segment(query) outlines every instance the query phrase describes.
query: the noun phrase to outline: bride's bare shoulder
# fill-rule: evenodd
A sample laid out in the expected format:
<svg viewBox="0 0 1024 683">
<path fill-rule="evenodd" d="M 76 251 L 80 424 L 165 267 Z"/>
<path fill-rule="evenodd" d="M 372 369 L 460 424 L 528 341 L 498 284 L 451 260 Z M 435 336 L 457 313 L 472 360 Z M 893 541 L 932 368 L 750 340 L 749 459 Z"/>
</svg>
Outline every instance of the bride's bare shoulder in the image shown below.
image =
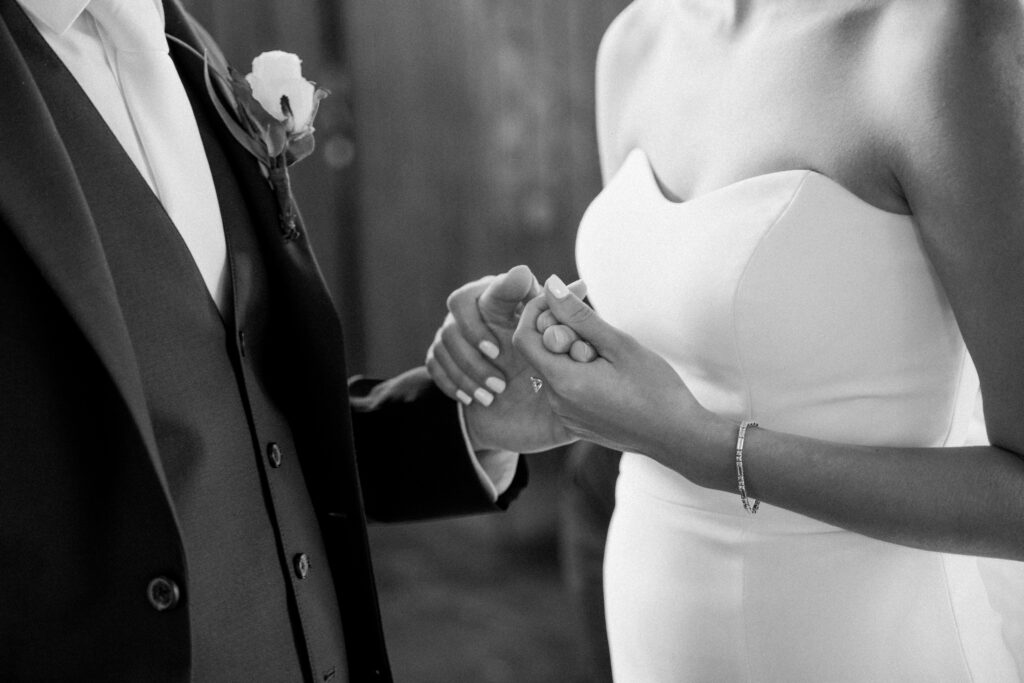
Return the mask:
<svg viewBox="0 0 1024 683">
<path fill-rule="evenodd" d="M 916 79 L 925 87 L 936 78 L 946 82 L 983 70 L 1008 66 L 1007 61 L 1024 60 L 1024 4 L 1019 0 L 898 0 L 890 4 L 880 28 L 881 34 L 876 44 L 882 53 L 878 56 L 891 67 L 886 70 L 895 76 Z"/>
<path fill-rule="evenodd" d="M 868 87 L 862 95 L 873 102 L 880 117 L 903 142 L 923 143 L 926 137 L 933 137 L 933 142 L 988 120 L 998 120 L 1018 113 L 1024 93 L 1024 3 L 1019 0 L 897 0 L 890 4 L 872 42 L 874 46 L 870 51 L 870 77 L 864 81 Z"/>
<path fill-rule="evenodd" d="M 1024 176 L 1024 36 L 1024 4 L 1019 0 L 896 0 L 886 33 L 878 35 L 878 43 L 887 46 L 876 50 L 871 93 L 861 93 L 872 100 L 880 127 L 888 137 L 887 151 L 896 178 L 915 213 L 924 216 L 941 214 L 942 197 L 981 197 L 990 206 L 1019 191 L 1019 179 Z M 1017 183 L 1011 191 L 1006 184 Z"/>
<path fill-rule="evenodd" d="M 634 0 L 610 24 L 603 37 L 598 51 L 597 64 L 598 78 L 615 80 L 620 76 L 622 71 L 636 69 L 643 60 L 644 53 L 649 50 L 655 33 L 664 21 L 665 0 Z"/>
<path fill-rule="evenodd" d="M 664 26 L 667 0 L 634 0 L 610 25 L 603 36 L 598 52 L 596 66 L 596 116 L 600 158 L 603 172 L 607 178 L 620 165 L 629 149 L 636 145 L 636 140 L 623 127 L 623 117 L 637 91 L 651 74 L 651 57 L 658 41 L 659 25 Z"/>
</svg>

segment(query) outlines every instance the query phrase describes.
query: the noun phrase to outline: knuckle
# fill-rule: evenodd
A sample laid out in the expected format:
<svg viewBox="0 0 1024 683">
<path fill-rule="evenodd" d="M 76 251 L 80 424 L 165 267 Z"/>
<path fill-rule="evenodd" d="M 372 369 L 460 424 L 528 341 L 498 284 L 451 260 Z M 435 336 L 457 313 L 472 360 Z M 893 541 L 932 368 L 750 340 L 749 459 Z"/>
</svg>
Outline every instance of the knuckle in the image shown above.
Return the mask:
<svg viewBox="0 0 1024 683">
<path fill-rule="evenodd" d="M 446 300 L 446 306 L 449 311 L 453 311 L 456 306 L 458 301 L 461 296 L 464 288 L 459 288 L 449 294 Z"/>
<path fill-rule="evenodd" d="M 454 344 L 461 335 L 457 327 L 453 326 L 445 326 L 439 331 L 440 337 L 440 342 L 449 348 L 453 348 Z"/>
<path fill-rule="evenodd" d="M 569 349 L 572 343 L 574 336 L 570 329 L 563 325 L 554 325 L 545 330 L 542 336 L 545 346 L 549 348 L 552 352 L 562 353 Z"/>
<path fill-rule="evenodd" d="M 590 360 L 590 351 L 591 347 L 585 342 L 576 339 L 573 343 L 570 349 L 570 356 L 575 360 L 579 362 L 586 362 Z"/>
<path fill-rule="evenodd" d="M 428 358 L 425 364 L 429 375 L 435 383 L 442 384 L 448 381 L 449 379 L 447 375 L 436 361 L 432 358 Z"/>
<path fill-rule="evenodd" d="M 469 305 L 474 305 L 479 293 L 479 287 L 477 282 L 472 282 L 458 288 L 449 294 L 446 300 L 446 306 L 451 313 L 456 313 L 461 310 L 465 310 Z"/>
<path fill-rule="evenodd" d="M 566 344 L 568 345 L 580 339 L 579 334 L 572 328 L 566 325 L 560 325 L 556 326 L 560 335 L 566 340 Z"/>
<path fill-rule="evenodd" d="M 435 344 L 430 349 L 434 360 L 442 369 L 447 367 L 448 354 L 444 344 Z"/>
<path fill-rule="evenodd" d="M 544 344 L 549 350 L 556 351 L 559 345 L 559 338 L 557 331 L 554 327 L 550 327 L 542 333 L 542 340 Z"/>
<path fill-rule="evenodd" d="M 594 314 L 594 310 L 585 305 L 581 305 L 568 312 L 568 322 L 579 324 L 584 323 L 591 319 Z"/>
</svg>

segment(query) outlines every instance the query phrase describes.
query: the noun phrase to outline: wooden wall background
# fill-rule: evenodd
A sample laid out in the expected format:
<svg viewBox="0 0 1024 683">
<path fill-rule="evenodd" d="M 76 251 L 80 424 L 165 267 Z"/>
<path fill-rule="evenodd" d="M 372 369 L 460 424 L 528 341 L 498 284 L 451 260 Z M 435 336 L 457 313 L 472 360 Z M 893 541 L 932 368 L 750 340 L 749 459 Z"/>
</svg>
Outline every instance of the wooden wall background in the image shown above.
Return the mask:
<svg viewBox="0 0 1024 683">
<path fill-rule="evenodd" d="M 599 186 L 593 117 L 593 66 L 598 42 L 607 24 L 625 3 L 618 0 L 354 0 L 344 3 L 352 68 L 362 226 L 363 303 L 367 334 L 366 366 L 374 372 L 390 372 L 418 362 L 440 320 L 446 294 L 465 281 L 521 263 L 529 264 L 542 279 L 554 271 L 574 278 L 573 245 L 577 222 Z"/>
</svg>

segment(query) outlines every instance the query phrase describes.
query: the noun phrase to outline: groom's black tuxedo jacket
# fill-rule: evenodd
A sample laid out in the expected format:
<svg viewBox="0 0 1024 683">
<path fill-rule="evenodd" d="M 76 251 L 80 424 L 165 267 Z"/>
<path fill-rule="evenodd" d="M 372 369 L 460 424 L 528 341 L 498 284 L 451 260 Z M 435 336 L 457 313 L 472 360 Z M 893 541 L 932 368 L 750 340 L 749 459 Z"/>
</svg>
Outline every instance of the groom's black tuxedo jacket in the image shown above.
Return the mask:
<svg viewBox="0 0 1024 683">
<path fill-rule="evenodd" d="M 192 677 L 237 680 L 240 671 L 202 671 L 200 662 L 217 662 L 222 638 L 245 653 L 246 634 L 214 632 L 221 626 L 250 629 L 253 650 L 279 637 L 302 663 L 294 675 L 320 680 L 390 680 L 366 536 L 366 518 L 401 520 L 502 508 L 526 481 L 522 466 L 510 490 L 495 504 L 486 495 L 464 448 L 454 403 L 433 389 L 422 373 L 383 383 L 347 383 L 340 325 L 306 239 L 285 242 L 278 231 L 276 202 L 256 162 L 228 137 L 208 105 L 199 61 L 176 46 L 171 49 L 196 111 L 225 219 L 236 311 L 221 321 L 169 220 L 95 110 L 13 0 L 0 0 L 0 69 L 4 90 L 0 130 L 0 680 L 188 680 Z M 166 2 L 167 31 L 201 50 L 215 47 L 175 2 Z M 316 660 L 320 651 L 346 658 L 338 671 Z M 343 645 L 326 642 L 339 615 L 344 629 Z M 229 616 L 251 614 L 253 623 L 231 623 Z M 266 669 L 266 681 L 294 677 Z M 269 657 L 262 650 L 249 653 L 256 663 Z M 288 544 L 310 550 L 311 563 Z M 282 594 L 257 592 L 278 584 Z"/>
</svg>

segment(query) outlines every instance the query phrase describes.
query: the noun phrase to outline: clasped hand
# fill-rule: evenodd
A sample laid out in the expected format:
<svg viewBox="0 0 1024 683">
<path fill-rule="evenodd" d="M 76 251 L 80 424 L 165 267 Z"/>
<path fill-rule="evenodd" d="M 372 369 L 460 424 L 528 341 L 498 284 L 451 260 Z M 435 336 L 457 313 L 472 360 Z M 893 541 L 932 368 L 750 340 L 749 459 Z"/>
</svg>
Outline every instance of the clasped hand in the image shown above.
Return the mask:
<svg viewBox="0 0 1024 683">
<path fill-rule="evenodd" d="M 661 461 L 677 459 L 691 448 L 713 415 L 700 406 L 677 373 L 660 355 L 606 322 L 580 298 L 586 294 L 582 282 L 567 286 L 555 275 L 541 288 L 527 267 L 518 265 L 507 273 L 468 284 L 448 297 L 449 313 L 427 354 L 427 368 L 443 392 L 465 403 L 467 427 L 476 446 L 529 452 L 551 448 L 581 438 L 616 449 L 645 453 Z M 541 389 L 535 392 L 533 378 L 541 379 Z M 695 469 L 685 475 L 699 478 L 699 471 Z"/>
</svg>

